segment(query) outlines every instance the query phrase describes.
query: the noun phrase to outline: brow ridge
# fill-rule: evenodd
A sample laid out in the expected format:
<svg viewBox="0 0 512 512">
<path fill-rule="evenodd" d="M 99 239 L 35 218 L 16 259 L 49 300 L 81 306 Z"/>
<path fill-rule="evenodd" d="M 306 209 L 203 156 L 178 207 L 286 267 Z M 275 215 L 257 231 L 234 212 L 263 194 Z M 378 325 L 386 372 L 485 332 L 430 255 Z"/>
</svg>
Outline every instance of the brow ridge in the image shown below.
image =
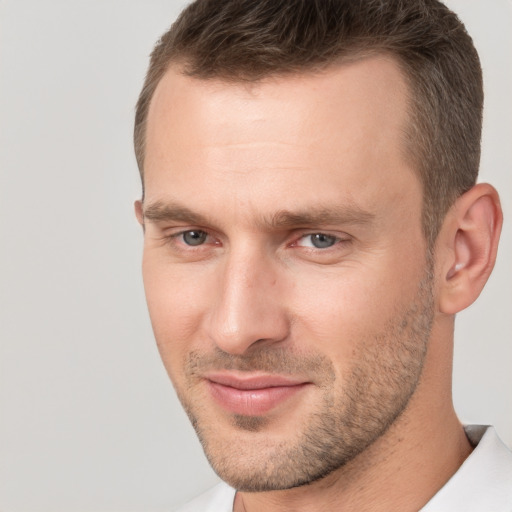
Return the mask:
<svg viewBox="0 0 512 512">
<path fill-rule="evenodd" d="M 367 224 L 373 220 L 375 215 L 354 204 L 333 207 L 314 207 L 310 209 L 293 211 L 282 209 L 268 216 L 262 216 L 257 222 L 258 227 L 268 230 L 274 230 L 327 225 L 336 225 L 351 224 L 360 225 Z M 195 211 L 183 205 L 173 202 L 166 203 L 159 201 L 147 205 L 144 209 L 144 218 L 154 222 L 185 222 L 189 224 L 204 225 L 213 225 L 214 223 L 208 216 Z"/>
</svg>

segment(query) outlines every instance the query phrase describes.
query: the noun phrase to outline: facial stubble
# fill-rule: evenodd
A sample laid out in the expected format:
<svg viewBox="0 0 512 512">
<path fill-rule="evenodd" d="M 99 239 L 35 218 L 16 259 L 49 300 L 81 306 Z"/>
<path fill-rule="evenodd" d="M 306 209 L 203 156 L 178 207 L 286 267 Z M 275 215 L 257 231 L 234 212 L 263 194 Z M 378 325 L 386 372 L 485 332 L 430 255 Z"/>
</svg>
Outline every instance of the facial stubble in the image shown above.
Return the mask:
<svg viewBox="0 0 512 512">
<path fill-rule="evenodd" d="M 295 438 L 274 438 L 265 430 L 270 422 L 269 417 L 231 415 L 232 435 L 221 434 L 224 427 L 203 421 L 201 408 L 189 398 L 189 393 L 178 390 L 179 397 L 197 433 L 209 462 L 220 477 L 234 488 L 247 492 L 283 490 L 308 484 L 323 478 L 348 463 L 383 435 L 405 410 L 420 380 L 433 320 L 433 269 L 430 263 L 424 278 L 419 284 L 415 299 L 407 306 L 396 312 L 380 332 L 358 343 L 351 370 L 341 383 L 337 378 L 333 362 L 321 354 L 299 355 L 282 348 L 256 347 L 246 355 L 234 356 L 220 351 L 207 355 L 191 352 L 187 359 L 185 372 L 191 388 L 195 377 L 204 369 L 235 369 L 241 371 L 266 371 L 283 375 L 315 375 L 315 381 L 320 391 L 319 403 L 296 428 Z"/>
</svg>

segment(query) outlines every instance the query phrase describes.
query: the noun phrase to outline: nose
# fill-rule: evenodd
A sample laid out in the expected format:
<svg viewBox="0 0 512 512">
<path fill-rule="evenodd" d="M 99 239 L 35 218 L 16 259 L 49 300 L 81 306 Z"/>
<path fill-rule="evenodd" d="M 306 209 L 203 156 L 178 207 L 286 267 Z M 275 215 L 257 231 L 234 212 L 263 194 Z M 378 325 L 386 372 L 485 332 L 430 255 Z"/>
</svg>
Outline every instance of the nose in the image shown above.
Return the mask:
<svg viewBox="0 0 512 512">
<path fill-rule="evenodd" d="M 217 276 L 220 282 L 213 306 L 210 312 L 208 324 L 209 335 L 212 340 L 222 351 L 234 355 L 243 355 L 255 344 L 270 344 L 284 341 L 288 337 L 290 324 L 283 295 L 283 280 L 275 264 L 267 258 L 251 254 L 233 254 L 226 259 L 222 269 Z"/>
</svg>

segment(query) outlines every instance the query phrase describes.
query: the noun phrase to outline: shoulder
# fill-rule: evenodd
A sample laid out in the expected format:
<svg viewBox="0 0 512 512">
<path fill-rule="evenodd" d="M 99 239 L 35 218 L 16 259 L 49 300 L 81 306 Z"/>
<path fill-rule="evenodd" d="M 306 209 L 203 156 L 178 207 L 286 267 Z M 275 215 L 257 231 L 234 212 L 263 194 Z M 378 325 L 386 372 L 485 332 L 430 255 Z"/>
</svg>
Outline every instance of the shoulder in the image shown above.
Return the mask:
<svg viewBox="0 0 512 512">
<path fill-rule="evenodd" d="M 222 482 L 181 507 L 175 512 L 232 512 L 234 499 L 236 491 L 223 482 Z"/>
</svg>

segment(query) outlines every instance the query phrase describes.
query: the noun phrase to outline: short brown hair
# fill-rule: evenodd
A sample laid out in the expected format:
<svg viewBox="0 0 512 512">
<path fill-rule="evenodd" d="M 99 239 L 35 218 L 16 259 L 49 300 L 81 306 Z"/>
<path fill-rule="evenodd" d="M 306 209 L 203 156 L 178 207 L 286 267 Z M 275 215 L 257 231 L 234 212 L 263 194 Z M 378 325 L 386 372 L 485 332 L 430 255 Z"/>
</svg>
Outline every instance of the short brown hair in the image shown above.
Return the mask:
<svg viewBox="0 0 512 512">
<path fill-rule="evenodd" d="M 268 76 L 319 70 L 347 59 L 353 59 L 376 53 L 390 53 L 399 63 L 411 89 L 406 149 L 422 181 L 424 200 L 422 221 L 426 239 L 432 246 L 447 211 L 455 199 L 475 184 L 479 168 L 483 98 L 482 75 L 478 55 L 463 25 L 454 13 L 437 0 L 196 0 L 184 10 L 168 32 L 163 35 L 152 52 L 150 65 L 136 108 L 134 138 L 137 163 L 143 180 L 146 123 L 149 107 L 155 89 L 171 63 L 181 63 L 184 74 L 201 79 L 216 78 L 231 81 L 256 81 Z"/>
</svg>

